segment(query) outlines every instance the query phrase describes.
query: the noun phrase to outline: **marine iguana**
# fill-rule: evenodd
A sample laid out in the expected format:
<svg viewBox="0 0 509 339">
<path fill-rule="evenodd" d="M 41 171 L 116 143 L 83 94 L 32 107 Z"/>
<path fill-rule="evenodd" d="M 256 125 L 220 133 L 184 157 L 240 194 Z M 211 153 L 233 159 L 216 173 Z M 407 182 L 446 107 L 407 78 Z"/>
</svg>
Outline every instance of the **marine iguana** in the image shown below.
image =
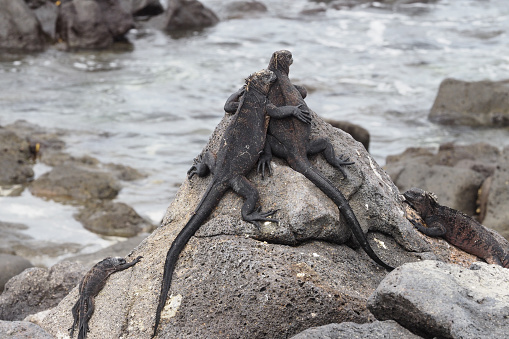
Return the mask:
<svg viewBox="0 0 509 339">
<path fill-rule="evenodd" d="M 161 313 L 165 305 L 177 259 L 191 237 L 199 228 L 212 212 L 226 192 L 230 188 L 245 199 L 241 211 L 242 219 L 259 227 L 259 221 L 278 221 L 270 217 L 277 211 L 261 212 L 260 208 L 255 209 L 259 197 L 258 190 L 247 180 L 246 176 L 255 166 L 264 147 L 267 129 L 270 118 L 281 118 L 293 116 L 307 124 L 311 123 L 309 113 L 301 111 L 298 107 L 277 107 L 269 103 L 267 94 L 276 77 L 272 71 L 263 70 L 248 77 L 243 90 L 243 95 L 235 116 L 225 131 L 216 156 L 209 152 L 198 158 L 187 174 L 190 180 L 195 174 L 202 178 L 212 172 L 213 178 L 192 216 L 173 242 L 167 254 L 166 258 L 159 302 L 157 309 L 153 336 L 156 335 Z"/>
<path fill-rule="evenodd" d="M 79 298 L 72 309 L 72 313 L 74 320 L 72 326 L 69 330 L 71 339 L 73 336 L 76 325 L 78 325 L 78 339 L 84 339 L 89 331 L 88 322 L 93 314 L 95 306 L 94 301 L 95 296 L 103 289 L 109 276 L 116 272 L 124 270 L 133 266 L 140 261 L 142 257 L 140 256 L 128 264 L 124 258 L 116 257 L 109 257 L 104 259 L 93 266 L 85 275 L 82 279 L 79 286 Z"/>
<path fill-rule="evenodd" d="M 362 248 L 375 262 L 388 270 L 394 269 L 385 263 L 378 257 L 369 244 L 356 217 L 346 199 L 341 192 L 310 163 L 308 155 L 322 153 L 329 164 L 340 170 L 345 178 L 345 173 L 341 166 L 354 164 L 353 163 L 336 156 L 332 145 L 327 139 L 321 138 L 310 141 L 311 128 L 310 124 L 304 124 L 291 117 L 283 119 L 271 120 L 268 128 L 266 145 L 258 166 L 263 176 L 266 168 L 271 172 L 270 162 L 273 154 L 280 158 L 285 159 L 292 169 L 302 174 L 321 190 L 338 206 L 339 210 L 346 220 L 352 232 Z M 293 85 L 288 78 L 289 68 L 293 61 L 291 52 L 284 50 L 273 52 L 268 68 L 276 74 L 277 79 L 269 92 L 269 101 L 276 106 L 295 105 L 306 111 L 310 111 L 303 98 L 307 93 L 303 87 Z M 229 100 L 236 100 L 242 91 L 238 91 L 230 96 Z M 231 109 L 236 106 L 231 102 L 226 102 L 225 109 Z"/>
<path fill-rule="evenodd" d="M 449 243 L 468 253 L 472 254 L 485 260 L 490 264 L 496 264 L 509 269 L 509 253 L 505 250 L 491 233 L 481 224 L 467 215 L 457 210 L 439 204 L 435 195 L 418 188 L 411 188 L 403 194 L 406 201 L 419 215 L 423 220 L 427 226 L 423 225 L 419 220 L 409 219 L 414 226 L 422 233 L 431 237 L 441 237 Z"/>
</svg>

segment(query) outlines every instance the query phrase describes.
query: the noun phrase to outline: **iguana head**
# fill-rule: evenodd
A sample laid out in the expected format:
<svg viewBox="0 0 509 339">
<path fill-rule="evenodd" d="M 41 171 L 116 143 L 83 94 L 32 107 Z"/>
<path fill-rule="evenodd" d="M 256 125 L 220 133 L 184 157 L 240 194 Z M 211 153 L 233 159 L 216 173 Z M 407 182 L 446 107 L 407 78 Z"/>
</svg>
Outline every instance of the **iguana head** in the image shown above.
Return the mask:
<svg viewBox="0 0 509 339">
<path fill-rule="evenodd" d="M 116 267 L 120 265 L 126 264 L 126 260 L 124 258 L 120 257 L 108 257 L 104 259 L 97 264 L 98 266 L 100 265 L 103 269 L 107 269 Z"/>
<path fill-rule="evenodd" d="M 438 204 L 437 197 L 433 193 L 425 191 L 419 188 L 412 188 L 408 190 L 403 194 L 406 202 L 422 216 L 424 216 L 432 211 L 434 207 Z"/>
<path fill-rule="evenodd" d="M 289 68 L 293 61 L 292 53 L 290 51 L 286 50 L 281 50 L 273 53 L 270 61 L 268 69 L 274 71 L 278 70 L 283 72 L 287 74 L 289 74 Z"/>
<path fill-rule="evenodd" d="M 258 72 L 251 74 L 246 80 L 246 86 L 245 84 L 246 91 L 251 91 L 249 90 L 254 89 L 265 95 L 269 92 L 271 84 L 277 79 L 276 75 L 272 71 L 264 69 Z"/>
</svg>

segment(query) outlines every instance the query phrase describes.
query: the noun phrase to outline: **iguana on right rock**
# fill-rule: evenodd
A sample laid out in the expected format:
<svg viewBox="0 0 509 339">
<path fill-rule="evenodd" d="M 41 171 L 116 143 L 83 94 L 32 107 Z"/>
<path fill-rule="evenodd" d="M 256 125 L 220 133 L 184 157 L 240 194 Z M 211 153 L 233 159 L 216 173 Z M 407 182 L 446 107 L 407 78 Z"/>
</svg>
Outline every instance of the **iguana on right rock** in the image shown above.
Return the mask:
<svg viewBox="0 0 509 339">
<path fill-rule="evenodd" d="M 280 119 L 271 119 L 269 124 L 264 152 L 260 157 L 259 168 L 263 176 L 266 168 L 270 171 L 270 162 L 273 154 L 280 158 L 285 159 L 292 169 L 302 174 L 330 198 L 337 206 L 360 245 L 370 258 L 389 271 L 394 269 L 382 261 L 372 249 L 354 213 L 343 194 L 323 175 L 309 162 L 308 155 L 322 153 L 329 164 L 340 170 L 345 178 L 345 173 L 341 166 L 354 164 L 336 155 L 332 145 L 326 138 L 311 139 L 311 125 L 290 117 Z M 293 85 L 288 78 L 289 67 L 293 62 L 291 51 L 282 50 L 274 52 L 269 63 L 268 69 L 274 72 L 278 78 L 269 91 L 269 101 L 276 106 L 296 106 L 306 112 L 310 111 L 303 98 L 307 93 L 303 87 Z M 242 95 L 242 89 L 230 96 L 224 107 L 226 112 L 233 113 L 238 105 L 236 103 Z"/>
<path fill-rule="evenodd" d="M 445 206 L 439 205 L 435 196 L 431 193 L 418 188 L 412 188 L 403 194 L 406 201 L 419 215 L 427 225 L 423 225 L 419 220 L 409 219 L 412 224 L 422 233 L 431 237 L 441 237 L 449 243 L 468 253 L 472 254 L 485 260 L 490 264 L 496 264 L 509 269 L 509 253 L 503 248 L 499 242 L 487 228 L 469 216 L 461 212 Z"/>
</svg>

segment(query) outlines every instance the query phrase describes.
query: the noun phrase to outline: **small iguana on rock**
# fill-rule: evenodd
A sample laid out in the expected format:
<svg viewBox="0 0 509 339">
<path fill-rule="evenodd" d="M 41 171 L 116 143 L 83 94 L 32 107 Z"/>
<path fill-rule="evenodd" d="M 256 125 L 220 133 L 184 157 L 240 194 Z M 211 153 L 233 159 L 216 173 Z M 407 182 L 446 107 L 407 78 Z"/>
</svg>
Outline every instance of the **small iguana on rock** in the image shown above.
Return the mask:
<svg viewBox="0 0 509 339">
<path fill-rule="evenodd" d="M 415 219 L 409 219 L 414 226 L 422 233 L 431 237 L 441 237 L 449 243 L 468 253 L 472 254 L 485 260 L 490 264 L 497 264 L 509 269 L 509 253 L 505 250 L 491 233 L 481 224 L 467 215 L 461 212 L 445 206 L 439 205 L 435 195 L 418 188 L 412 188 L 403 194 L 406 201 L 417 213 L 423 220 L 426 225 Z"/>
<path fill-rule="evenodd" d="M 74 320 L 72 326 L 69 330 L 71 339 L 73 336 L 76 325 L 78 325 L 78 339 L 85 339 L 89 330 L 88 323 L 93 314 L 95 306 L 94 301 L 95 296 L 103 289 L 109 276 L 116 272 L 124 270 L 133 266 L 140 261 L 142 257 L 140 256 L 128 264 L 124 258 L 116 257 L 108 257 L 94 265 L 85 275 L 82 279 L 79 286 L 79 298 L 72 309 L 72 313 Z"/>
<path fill-rule="evenodd" d="M 258 169 L 264 174 L 266 167 L 271 172 L 270 162 L 273 154 L 280 158 L 285 159 L 292 169 L 302 174 L 329 197 L 337 206 L 363 250 L 377 263 L 388 270 L 394 269 L 385 263 L 378 257 L 369 244 L 356 217 L 346 199 L 341 192 L 310 163 L 308 156 L 313 154 L 322 153 L 329 164 L 341 171 L 344 177 L 347 177 L 341 166 L 354 164 L 353 163 L 336 156 L 333 146 L 328 140 L 323 138 L 310 140 L 311 128 L 310 124 L 305 124 L 291 117 L 283 119 L 271 120 L 268 128 L 266 145 L 260 159 Z M 294 105 L 300 107 L 306 111 L 310 111 L 303 98 L 307 93 L 303 87 L 293 85 L 288 76 L 290 66 L 293 62 L 292 53 L 286 50 L 282 50 L 273 53 L 268 68 L 276 74 L 277 79 L 269 92 L 269 99 L 271 103 L 277 106 Z M 229 114 L 235 106 L 234 102 L 242 94 L 240 90 L 230 96 L 229 100 L 225 105 L 225 109 Z"/>
<path fill-rule="evenodd" d="M 278 222 L 270 217 L 277 211 L 261 212 L 259 208 L 255 210 L 259 195 L 257 189 L 249 182 L 246 176 L 255 166 L 263 149 L 266 137 L 266 133 L 270 118 L 282 118 L 290 116 L 294 116 L 305 123 L 310 124 L 309 113 L 298 108 L 289 106 L 277 107 L 269 103 L 267 94 L 276 77 L 272 71 L 263 70 L 248 77 L 242 91 L 242 99 L 237 109 L 237 113 L 225 131 L 216 156 L 208 152 L 196 162 L 187 173 L 190 180 L 196 173 L 200 178 L 212 172 L 213 178 L 192 216 L 173 242 L 167 254 L 166 258 L 159 302 L 157 309 L 153 336 L 156 335 L 162 311 L 165 305 L 177 259 L 189 240 L 213 211 L 223 196 L 230 188 L 245 199 L 241 211 L 242 219 L 259 227 L 259 221 L 267 221 Z"/>
</svg>

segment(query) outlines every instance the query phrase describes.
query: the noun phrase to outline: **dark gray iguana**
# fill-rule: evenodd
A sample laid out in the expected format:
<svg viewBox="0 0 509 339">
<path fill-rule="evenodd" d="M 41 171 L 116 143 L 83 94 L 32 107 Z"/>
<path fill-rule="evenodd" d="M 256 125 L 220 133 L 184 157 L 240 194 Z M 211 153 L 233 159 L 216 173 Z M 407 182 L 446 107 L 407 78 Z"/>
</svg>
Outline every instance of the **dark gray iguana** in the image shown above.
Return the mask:
<svg viewBox="0 0 509 339">
<path fill-rule="evenodd" d="M 414 226 L 422 233 L 431 237 L 441 237 L 449 243 L 461 249 L 466 252 L 477 256 L 484 259 L 491 264 L 497 264 L 509 269 L 509 253 L 505 250 L 491 233 L 481 224 L 472 218 L 461 212 L 445 206 L 439 205 L 435 196 L 431 193 L 418 188 L 412 188 L 403 194 L 407 203 L 411 206 L 424 221 L 426 226 L 422 224 L 419 220 L 409 219 Z"/>
<path fill-rule="evenodd" d="M 153 336 L 155 336 L 171 284 L 172 275 L 179 255 L 189 240 L 213 211 L 227 190 L 232 189 L 245 199 L 241 211 L 242 219 L 259 227 L 259 221 L 278 221 L 269 217 L 276 211 L 261 212 L 260 208 L 255 209 L 259 197 L 258 190 L 247 180 L 246 176 L 256 165 L 265 143 L 267 129 L 270 118 L 281 118 L 293 116 L 308 124 L 310 123 L 309 113 L 301 111 L 298 107 L 277 107 L 269 103 L 267 96 L 270 87 L 276 78 L 273 72 L 268 70 L 263 70 L 246 78 L 246 84 L 243 88 L 243 95 L 235 116 L 225 131 L 216 156 L 209 152 L 205 153 L 188 172 L 189 180 L 196 174 L 202 178 L 212 172 L 213 178 L 192 216 L 173 242 L 167 254 L 166 258 L 159 302 L 157 309 Z"/>
<path fill-rule="evenodd" d="M 271 171 L 270 162 L 273 154 L 280 158 L 285 159 L 292 169 L 302 174 L 327 195 L 338 207 L 358 242 L 364 250 L 376 263 L 389 270 L 394 269 L 379 258 L 370 246 L 354 213 L 342 193 L 310 163 L 308 156 L 322 152 L 329 164 L 340 170 L 345 178 L 346 176 L 341 166 L 354 164 L 353 163 L 336 157 L 332 144 L 325 138 L 310 140 L 311 128 L 310 124 L 305 124 L 292 117 L 283 119 L 271 120 L 268 128 L 267 141 L 258 167 L 263 176 L 266 168 Z M 293 61 L 291 52 L 284 50 L 273 53 L 268 68 L 274 72 L 278 79 L 269 91 L 269 99 L 271 103 L 277 106 L 293 105 L 309 111 L 304 99 L 306 92 L 303 87 L 293 85 L 288 78 L 289 68 Z M 225 106 L 225 110 L 230 113 L 235 107 L 235 102 L 243 94 L 240 90 L 231 95 Z"/>
<path fill-rule="evenodd" d="M 89 330 L 88 323 L 94 311 L 95 306 L 94 301 L 95 296 L 103 289 L 109 276 L 114 273 L 129 268 L 139 262 L 142 257 L 140 256 L 128 264 L 124 258 L 114 257 L 108 257 L 94 265 L 85 275 L 82 279 L 79 286 L 79 298 L 72 309 L 72 313 L 74 320 L 72 327 L 69 329 L 71 339 L 73 336 L 76 325 L 78 325 L 78 339 L 85 339 Z"/>
</svg>

